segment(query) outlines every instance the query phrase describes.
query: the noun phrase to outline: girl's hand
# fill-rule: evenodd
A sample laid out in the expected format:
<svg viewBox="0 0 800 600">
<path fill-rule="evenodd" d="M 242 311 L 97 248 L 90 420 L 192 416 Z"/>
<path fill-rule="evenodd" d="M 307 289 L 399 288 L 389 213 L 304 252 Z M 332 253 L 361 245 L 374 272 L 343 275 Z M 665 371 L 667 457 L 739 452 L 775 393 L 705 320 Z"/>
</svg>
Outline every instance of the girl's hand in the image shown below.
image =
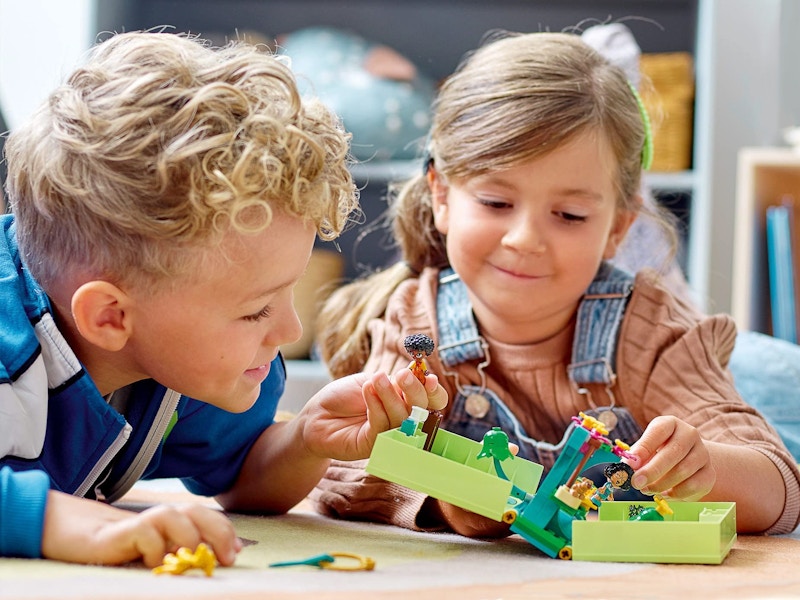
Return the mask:
<svg viewBox="0 0 800 600">
<path fill-rule="evenodd" d="M 343 460 L 358 460 L 369 456 L 378 433 L 397 427 L 409 416 L 412 406 L 419 406 L 431 410 L 445 408 L 447 401 L 447 394 L 435 375 L 427 375 L 424 387 L 409 369 L 403 368 L 391 378 L 384 373 L 368 375 L 361 373 L 335 380 L 326 386 L 308 402 L 297 417 L 305 421 L 303 429 L 303 441 L 309 451 L 319 456 Z"/>
<path fill-rule="evenodd" d="M 422 510 L 429 511 L 425 518 L 430 518 L 436 523 L 445 523 L 454 532 L 466 537 L 477 538 L 500 538 L 510 535 L 509 525 L 503 522 L 499 522 L 466 510 L 443 501 L 428 497 Z"/>
<path fill-rule="evenodd" d="M 632 479 L 632 486 L 644 493 L 653 494 L 658 493 L 666 497 L 688 501 L 696 501 L 706 496 L 712 489 L 716 481 L 716 472 L 712 464 L 708 448 L 694 427 L 675 417 L 661 416 L 652 420 L 639 440 L 631 447 L 630 452 L 635 458 L 627 460 L 636 471 Z"/>
<path fill-rule="evenodd" d="M 212 548 L 220 565 L 231 566 L 242 546 L 229 519 L 220 511 L 195 504 L 177 505 L 159 505 L 139 513 L 132 512 L 97 502 L 50 490 L 48 494 L 42 543 L 42 555 L 47 558 L 80 563 L 114 565 L 142 559 L 145 565 L 151 568 L 161 564 L 165 555 L 183 546 L 194 550 L 200 542 L 205 542 Z"/>
</svg>

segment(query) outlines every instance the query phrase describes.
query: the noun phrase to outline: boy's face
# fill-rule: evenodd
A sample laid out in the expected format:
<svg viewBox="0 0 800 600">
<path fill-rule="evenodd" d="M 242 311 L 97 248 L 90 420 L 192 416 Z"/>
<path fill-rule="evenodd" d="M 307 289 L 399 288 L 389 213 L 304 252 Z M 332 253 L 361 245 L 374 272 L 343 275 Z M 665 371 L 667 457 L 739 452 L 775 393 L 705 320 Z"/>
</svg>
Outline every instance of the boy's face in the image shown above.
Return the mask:
<svg viewBox="0 0 800 600">
<path fill-rule="evenodd" d="M 529 343 L 546 339 L 564 328 L 573 316 L 581 298 L 603 259 L 612 257 L 632 221 L 633 213 L 618 211 L 613 154 L 605 139 L 584 131 L 574 139 L 544 155 L 509 168 L 449 184 L 432 183 L 434 215 L 437 229 L 445 234 L 450 263 L 467 286 L 473 309 L 482 329 L 493 338 L 509 343 Z"/>
<path fill-rule="evenodd" d="M 257 235 L 230 234 L 225 246 L 233 261 L 212 260 L 201 278 L 170 291 L 151 296 L 138 294 L 134 309 L 133 333 L 128 343 L 140 375 L 153 379 L 181 393 L 233 412 L 240 412 L 249 408 L 258 396 L 261 382 L 268 376 L 270 363 L 277 355 L 280 346 L 296 341 L 302 335 L 302 327 L 293 306 L 293 288 L 306 269 L 315 237 L 315 228 L 296 218 L 276 213 L 272 225 Z"/>
</svg>

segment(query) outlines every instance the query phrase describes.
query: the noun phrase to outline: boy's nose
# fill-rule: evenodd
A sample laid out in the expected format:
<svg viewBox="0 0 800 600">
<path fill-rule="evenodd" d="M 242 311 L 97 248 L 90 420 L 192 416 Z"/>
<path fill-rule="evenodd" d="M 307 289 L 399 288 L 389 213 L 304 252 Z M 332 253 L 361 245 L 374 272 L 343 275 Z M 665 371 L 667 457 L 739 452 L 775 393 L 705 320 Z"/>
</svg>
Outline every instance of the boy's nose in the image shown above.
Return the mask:
<svg viewBox="0 0 800 600">
<path fill-rule="evenodd" d="M 274 315 L 275 327 L 271 328 L 267 333 L 264 340 L 264 345 L 277 346 L 284 346 L 298 341 L 301 337 L 303 333 L 303 328 L 298 314 L 291 302 L 285 311 L 280 314 Z"/>
</svg>

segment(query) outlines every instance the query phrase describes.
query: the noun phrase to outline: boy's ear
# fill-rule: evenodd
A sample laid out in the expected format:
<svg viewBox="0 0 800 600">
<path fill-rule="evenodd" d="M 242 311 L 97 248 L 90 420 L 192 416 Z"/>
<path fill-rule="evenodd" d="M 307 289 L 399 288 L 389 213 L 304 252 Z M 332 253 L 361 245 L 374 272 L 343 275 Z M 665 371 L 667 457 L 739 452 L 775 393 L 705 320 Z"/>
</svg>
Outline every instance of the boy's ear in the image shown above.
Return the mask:
<svg viewBox="0 0 800 600">
<path fill-rule="evenodd" d="M 447 197 L 448 189 L 447 185 L 436 171 L 432 162 L 427 171 L 427 182 L 431 195 L 431 200 L 434 223 L 437 229 L 441 234 L 446 235 L 448 227 L 448 210 Z"/>
<path fill-rule="evenodd" d="M 615 218 L 615 222 L 609 234 L 606 247 L 603 256 L 606 260 L 614 258 L 620 246 L 624 240 L 631 226 L 637 218 L 639 210 L 618 210 Z M 641 196 L 638 195 L 634 200 L 638 207 L 642 204 Z"/>
<path fill-rule="evenodd" d="M 90 343 L 107 351 L 120 351 L 126 344 L 132 332 L 128 309 L 132 300 L 125 292 L 115 285 L 106 281 L 94 280 L 81 285 L 72 296 L 71 309 L 75 324 L 82 337 Z"/>
</svg>

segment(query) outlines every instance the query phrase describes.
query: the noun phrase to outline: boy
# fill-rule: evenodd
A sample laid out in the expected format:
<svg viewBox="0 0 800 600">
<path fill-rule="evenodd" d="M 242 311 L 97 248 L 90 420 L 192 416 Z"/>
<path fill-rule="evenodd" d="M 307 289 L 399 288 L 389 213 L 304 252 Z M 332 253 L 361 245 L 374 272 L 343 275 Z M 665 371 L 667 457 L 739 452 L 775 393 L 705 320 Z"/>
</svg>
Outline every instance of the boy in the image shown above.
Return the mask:
<svg viewBox="0 0 800 600">
<path fill-rule="evenodd" d="M 447 397 L 432 375 L 423 385 L 405 368 L 391 380 L 386 375 L 346 377 L 327 386 L 290 422 L 272 422 L 286 375 L 278 347 L 298 339 L 302 329 L 292 306 L 292 289 L 306 268 L 316 234 L 331 240 L 341 232 L 358 201 L 346 164 L 348 139 L 330 113 L 317 104 L 301 102 L 289 69 L 276 58 L 240 43 L 216 50 L 179 35 L 135 32 L 113 36 L 93 50 L 89 58 L 7 142 L 8 198 L 13 214 L 1 217 L 0 259 L 0 554 L 108 564 L 141 559 L 151 567 L 176 548 L 209 542 L 222 565 L 231 565 L 240 546 L 230 523 L 220 512 L 199 507 L 157 507 L 137 515 L 85 499 L 115 501 L 140 478 L 179 477 L 195 493 L 216 497 L 225 509 L 281 513 L 298 503 L 322 476 L 331 458 L 366 458 L 378 432 L 399 425 L 414 405 L 441 409 Z"/>
</svg>

